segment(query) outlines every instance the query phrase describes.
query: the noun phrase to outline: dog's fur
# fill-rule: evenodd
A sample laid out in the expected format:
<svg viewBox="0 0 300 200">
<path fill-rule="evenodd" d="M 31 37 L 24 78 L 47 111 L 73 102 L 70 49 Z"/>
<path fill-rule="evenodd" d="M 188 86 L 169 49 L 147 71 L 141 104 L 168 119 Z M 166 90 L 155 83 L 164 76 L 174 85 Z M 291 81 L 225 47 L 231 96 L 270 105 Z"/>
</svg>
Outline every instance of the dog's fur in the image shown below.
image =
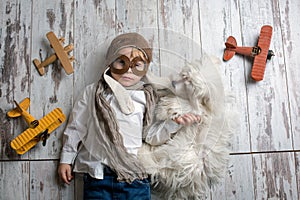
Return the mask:
<svg viewBox="0 0 300 200">
<path fill-rule="evenodd" d="M 229 149 L 232 132 L 230 128 L 223 108 L 220 102 L 224 102 L 223 88 L 219 88 L 223 84 L 217 85 L 214 81 L 204 76 L 200 69 L 201 63 L 187 64 L 181 71 L 179 80 L 173 80 L 174 92 L 160 98 L 155 112 L 156 120 L 163 120 L 172 119 L 186 113 L 193 113 L 201 116 L 201 122 L 190 126 L 184 126 L 178 130 L 174 137 L 164 144 L 159 146 L 152 146 L 144 144 L 138 155 L 147 169 L 148 173 L 152 175 L 152 179 L 153 193 L 162 199 L 202 199 L 209 188 L 218 183 L 224 174 L 229 156 Z"/>
</svg>

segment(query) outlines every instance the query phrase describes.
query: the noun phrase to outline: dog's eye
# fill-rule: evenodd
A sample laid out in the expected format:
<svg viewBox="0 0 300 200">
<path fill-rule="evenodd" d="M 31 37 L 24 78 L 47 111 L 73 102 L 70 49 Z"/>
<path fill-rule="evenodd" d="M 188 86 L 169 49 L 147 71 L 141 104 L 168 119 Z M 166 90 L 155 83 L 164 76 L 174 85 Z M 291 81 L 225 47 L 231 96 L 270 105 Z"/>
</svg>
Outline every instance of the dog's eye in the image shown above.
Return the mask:
<svg viewBox="0 0 300 200">
<path fill-rule="evenodd" d="M 190 80 L 189 79 L 188 73 L 182 73 L 182 79 L 186 81 L 186 80 Z"/>
</svg>

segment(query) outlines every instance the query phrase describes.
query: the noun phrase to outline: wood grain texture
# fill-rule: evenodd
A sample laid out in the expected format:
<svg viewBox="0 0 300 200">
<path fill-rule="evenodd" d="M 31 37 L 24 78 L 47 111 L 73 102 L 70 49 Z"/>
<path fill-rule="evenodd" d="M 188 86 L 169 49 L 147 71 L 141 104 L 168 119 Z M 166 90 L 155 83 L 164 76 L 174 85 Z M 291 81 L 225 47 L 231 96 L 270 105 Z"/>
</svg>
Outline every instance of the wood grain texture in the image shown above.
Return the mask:
<svg viewBox="0 0 300 200">
<path fill-rule="evenodd" d="M 58 162 L 56 161 L 37 161 L 39 162 L 32 161 L 34 162 L 30 162 L 30 199 L 34 200 L 47 199 L 51 200 L 74 199 L 74 186 L 65 186 L 59 179 L 57 175 L 56 177 Z"/>
<path fill-rule="evenodd" d="M 284 62 L 280 67 L 282 72 L 286 71 L 287 75 L 286 77 L 288 93 L 289 101 L 289 105 L 292 135 L 294 144 L 294 149 L 300 150 L 300 89 L 299 91 L 300 83 L 299 79 L 300 75 L 300 70 L 298 66 L 300 65 L 299 54 L 300 49 L 299 45 L 300 39 L 300 30 L 298 27 L 298 20 L 300 16 L 299 9 L 300 11 L 300 2 L 295 0 L 289 1 L 278 1 L 278 5 L 280 12 L 280 19 L 278 19 L 278 22 L 281 26 L 282 39 L 283 51 L 278 53 L 284 58 Z"/>
<path fill-rule="evenodd" d="M 247 83 L 249 126 L 251 134 L 251 139 L 252 151 L 272 151 L 281 149 L 292 149 L 292 141 L 290 125 L 288 98 L 286 79 L 286 73 L 282 73 L 280 66 L 283 64 L 284 58 L 278 53 L 271 62 L 268 62 L 267 65 L 264 80 L 259 82 L 252 81 L 249 75 L 251 70 L 252 60 L 245 60 L 245 66 L 248 70 L 246 78 Z M 257 44 L 257 38 L 259 35 L 260 27 L 265 24 L 270 24 L 273 28 L 273 34 L 271 47 L 275 52 L 282 52 L 282 39 L 279 23 L 278 25 L 273 17 L 279 15 L 279 11 L 276 7 L 276 2 L 270 1 L 266 1 L 262 2 L 258 1 L 240 1 L 240 10 L 242 26 L 241 30 L 243 35 L 242 44 L 251 46 Z"/>
<path fill-rule="evenodd" d="M 225 46 L 225 42 L 230 35 L 234 36 L 239 44 L 241 45 L 241 37 L 240 39 L 241 32 L 240 25 L 239 2 L 235 1 L 228 1 L 221 3 L 216 0 L 210 1 L 203 1 L 199 4 L 201 27 L 201 33 L 202 49 L 210 55 L 215 55 L 220 59 L 222 59 Z M 232 109 L 228 112 L 238 112 L 238 122 L 239 126 L 234 137 L 232 148 L 232 151 L 237 152 L 247 152 L 251 151 L 248 109 L 247 94 L 245 76 L 245 70 L 243 58 L 239 56 L 234 56 L 234 58 L 226 62 L 222 62 L 220 69 L 222 76 L 225 90 L 228 96 L 233 96 L 229 99 L 232 101 Z M 244 105 L 242 106 L 236 106 L 238 105 Z"/>
<path fill-rule="evenodd" d="M 255 199 L 255 190 L 253 182 L 253 178 L 252 156 L 248 154 L 246 155 L 232 155 L 228 167 L 226 170 L 226 175 L 224 180 L 216 189 L 211 191 L 212 199 L 229 199 L 244 200 L 248 200 Z"/>
<path fill-rule="evenodd" d="M 297 189 L 297 185 L 295 173 L 295 162 L 294 153 L 271 153 L 269 154 L 261 154 L 253 156 L 253 181 L 255 190 L 255 199 L 299 199 Z"/>
<path fill-rule="evenodd" d="M 75 49 L 74 49 L 76 61 L 75 67 L 76 69 L 74 75 L 74 98 L 76 99 L 86 85 L 98 81 L 102 72 L 105 70 L 103 65 L 105 57 L 106 51 L 110 42 L 115 35 L 115 1 L 91 1 L 79 0 L 75 2 L 75 6 L 74 10 L 75 14 L 75 31 L 74 35 L 75 39 Z"/>
<path fill-rule="evenodd" d="M 160 49 L 159 53 L 161 70 L 161 76 L 170 76 L 179 72 L 186 62 L 192 62 L 201 55 L 201 49 L 199 27 L 199 16 L 198 1 L 177 1 L 158 1 L 158 9 L 159 45 Z"/>
<path fill-rule="evenodd" d="M 28 192 L 30 188 L 30 183 L 29 179 L 30 175 L 30 163 L 27 161 L 13 162 L 15 161 L 3 161 L 1 162 L 0 163 L 0 188 L 1 194 L 0 198 L 3 199 L 7 200 L 24 199 L 29 199 L 29 194 Z"/>
<path fill-rule="evenodd" d="M 2 121 L 1 121 L 0 126 L 3 131 L 1 134 L 1 158 L 18 159 L 18 157 L 11 149 L 9 145 L 10 141 L 25 129 L 27 125 L 21 118 L 11 120 L 6 118 L 6 112 L 14 106 L 13 100 L 21 101 L 24 98 L 29 95 L 30 79 L 30 50 L 31 42 L 30 38 L 31 10 L 31 1 L 26 0 L 21 2 L 17 1 L 3 1 L 0 8 L 3 14 L 0 20 L 1 28 L 0 39 L 1 37 L 0 50 L 0 57 L 1 61 L 0 68 L 1 73 L 0 74 L 0 112 Z"/>
<path fill-rule="evenodd" d="M 275 56 L 267 64 L 263 82 L 255 82 L 250 78 L 251 68 L 253 59 L 237 55 L 227 62 L 221 62 L 220 69 L 225 89 L 232 99 L 230 111 L 237 109 L 239 126 L 232 142 L 232 155 L 223 181 L 217 186 L 209 191 L 206 198 L 211 200 L 224 199 L 248 200 L 257 199 L 299 199 L 300 181 L 300 91 L 299 49 L 300 37 L 299 19 L 300 4 L 298 0 L 273 1 L 245 0 L 212 0 L 208 1 L 186 0 L 121 1 L 99 0 L 89 1 L 83 0 L 43 1 L 21 0 L 1 0 L 0 5 L 0 176 L 0 199 L 82 199 L 83 189 L 82 175 L 78 175 L 69 187 L 63 184 L 58 179 L 57 170 L 62 142 L 62 133 L 66 125 L 66 122 L 52 134 L 44 148 L 41 144 L 22 156 L 18 156 L 10 147 L 10 141 L 28 127 L 22 118 L 8 119 L 5 112 L 14 107 L 13 100 L 20 101 L 27 96 L 31 98 L 30 114 L 39 119 L 58 106 L 68 117 L 74 102 L 85 86 L 98 80 L 103 69 L 106 50 L 110 42 L 117 34 L 134 31 L 141 33 L 153 47 L 153 61 L 151 69 L 156 75 L 167 76 L 178 72 L 185 62 L 195 60 L 203 51 L 222 59 L 226 38 L 231 35 L 235 37 L 239 46 L 252 46 L 256 44 L 261 26 L 267 24 L 273 26 L 273 35 L 270 48 L 275 52 Z M 41 78 L 31 61 L 35 58 L 43 60 L 53 52 L 45 35 L 52 30 L 56 35 L 65 37 L 65 44 L 74 43 L 74 49 L 71 54 L 75 56 L 74 74 L 66 75 L 58 60 L 46 68 L 46 74 Z"/>
</svg>

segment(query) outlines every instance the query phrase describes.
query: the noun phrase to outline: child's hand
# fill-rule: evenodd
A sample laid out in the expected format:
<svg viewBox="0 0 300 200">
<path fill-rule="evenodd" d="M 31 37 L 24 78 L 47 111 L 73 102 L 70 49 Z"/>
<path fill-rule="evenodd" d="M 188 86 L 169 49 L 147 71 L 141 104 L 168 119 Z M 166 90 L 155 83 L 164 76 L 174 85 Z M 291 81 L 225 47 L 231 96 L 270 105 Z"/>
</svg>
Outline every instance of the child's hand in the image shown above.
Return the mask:
<svg viewBox="0 0 300 200">
<path fill-rule="evenodd" d="M 201 119 L 200 115 L 190 114 L 192 113 L 188 113 L 186 114 L 185 114 L 175 118 L 174 121 L 179 124 L 186 126 L 187 125 L 191 125 L 195 123 L 197 123 L 201 121 Z"/>
<path fill-rule="evenodd" d="M 65 183 L 69 185 L 71 181 L 73 178 L 73 176 L 71 170 L 71 165 L 62 163 L 60 165 L 59 164 L 58 173 L 60 177 Z"/>
</svg>

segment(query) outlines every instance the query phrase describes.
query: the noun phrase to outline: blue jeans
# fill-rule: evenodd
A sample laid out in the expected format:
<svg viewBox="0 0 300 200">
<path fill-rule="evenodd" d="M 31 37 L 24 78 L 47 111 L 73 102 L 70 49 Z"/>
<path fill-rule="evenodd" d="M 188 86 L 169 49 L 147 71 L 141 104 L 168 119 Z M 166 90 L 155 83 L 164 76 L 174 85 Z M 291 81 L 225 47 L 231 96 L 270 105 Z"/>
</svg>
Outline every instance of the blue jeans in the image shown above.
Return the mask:
<svg viewBox="0 0 300 200">
<path fill-rule="evenodd" d="M 104 172 L 104 179 L 96 179 L 87 174 L 84 175 L 84 200 L 96 199 L 99 200 L 151 200 L 150 189 L 150 184 L 149 179 L 138 180 L 134 180 L 131 184 L 126 182 L 121 182 L 117 181 L 117 175 L 107 167 L 105 167 Z"/>
</svg>

